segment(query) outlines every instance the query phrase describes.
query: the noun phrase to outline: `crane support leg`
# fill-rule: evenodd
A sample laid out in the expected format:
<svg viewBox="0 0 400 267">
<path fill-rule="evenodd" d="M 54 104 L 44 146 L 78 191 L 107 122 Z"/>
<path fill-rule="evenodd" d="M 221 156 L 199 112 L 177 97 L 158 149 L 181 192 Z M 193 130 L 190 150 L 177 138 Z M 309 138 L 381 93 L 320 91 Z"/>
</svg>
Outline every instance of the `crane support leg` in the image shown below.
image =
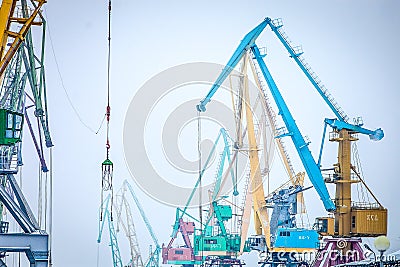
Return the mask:
<svg viewBox="0 0 400 267">
<path fill-rule="evenodd" d="M 312 265 L 312 267 L 327 267 L 354 262 L 357 261 L 364 260 L 365 258 L 361 245 L 362 241 L 361 238 L 330 238 L 323 240 L 326 242 L 324 247 L 318 250 L 315 260 Z"/>
<path fill-rule="evenodd" d="M 331 141 L 336 141 L 339 143 L 338 156 L 338 162 L 335 166 L 335 172 L 338 176 L 338 179 L 336 181 L 336 190 L 335 203 L 337 208 L 335 212 L 335 232 L 340 236 L 351 236 L 351 183 L 354 182 L 351 178 L 351 141 L 359 140 L 351 134 L 348 130 L 342 129 L 338 134 L 338 136 L 331 138 Z"/>
<path fill-rule="evenodd" d="M 4 186 L 0 185 L 0 200 L 12 215 L 19 225 L 23 230 L 23 231 L 27 233 L 32 232 L 35 230 L 35 225 L 31 222 L 29 218 L 23 211 L 23 210 L 6 191 Z"/>
</svg>

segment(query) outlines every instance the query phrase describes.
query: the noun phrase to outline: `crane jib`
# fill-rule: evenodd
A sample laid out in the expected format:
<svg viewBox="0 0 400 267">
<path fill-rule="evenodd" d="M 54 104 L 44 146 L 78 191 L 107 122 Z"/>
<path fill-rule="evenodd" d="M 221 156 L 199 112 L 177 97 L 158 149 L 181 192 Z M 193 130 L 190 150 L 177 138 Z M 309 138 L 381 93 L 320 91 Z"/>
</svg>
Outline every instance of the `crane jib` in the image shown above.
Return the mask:
<svg viewBox="0 0 400 267">
<path fill-rule="evenodd" d="M 335 211 L 335 206 L 330 197 L 319 167 L 312 156 L 307 144 L 304 139 L 279 91 L 268 70 L 259 52 L 258 48 L 255 44 L 255 41 L 267 25 L 273 25 L 270 18 L 267 18 L 255 28 L 247 34 L 237 48 L 234 53 L 206 96 L 197 106 L 198 111 L 206 111 L 206 105 L 243 56 L 250 48 L 254 55 L 262 71 L 262 73 L 267 82 L 275 101 L 277 104 L 281 115 L 289 132 L 308 175 L 311 181 L 322 201 L 326 210 L 331 211 Z"/>
</svg>

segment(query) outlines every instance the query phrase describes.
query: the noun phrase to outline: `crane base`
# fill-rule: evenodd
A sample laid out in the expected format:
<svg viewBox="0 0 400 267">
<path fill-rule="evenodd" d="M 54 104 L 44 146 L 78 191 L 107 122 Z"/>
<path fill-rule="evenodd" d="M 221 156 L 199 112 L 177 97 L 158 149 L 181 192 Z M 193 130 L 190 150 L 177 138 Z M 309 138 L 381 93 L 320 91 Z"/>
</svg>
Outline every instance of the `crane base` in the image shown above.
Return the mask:
<svg viewBox="0 0 400 267">
<path fill-rule="evenodd" d="M 361 246 L 362 241 L 361 238 L 330 238 L 324 240 L 325 245 L 320 249 L 318 251 L 315 259 L 312 265 L 314 267 L 326 267 L 333 266 L 341 264 L 345 264 L 357 261 L 364 260 L 365 256 L 363 250 Z"/>
</svg>

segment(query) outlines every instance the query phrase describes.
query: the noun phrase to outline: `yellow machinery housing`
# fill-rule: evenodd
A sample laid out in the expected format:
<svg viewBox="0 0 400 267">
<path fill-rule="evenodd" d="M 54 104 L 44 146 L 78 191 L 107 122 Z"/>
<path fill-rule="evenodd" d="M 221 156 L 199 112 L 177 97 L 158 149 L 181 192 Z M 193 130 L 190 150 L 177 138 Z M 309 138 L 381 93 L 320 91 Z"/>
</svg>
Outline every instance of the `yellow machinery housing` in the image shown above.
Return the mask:
<svg viewBox="0 0 400 267">
<path fill-rule="evenodd" d="M 320 235 L 325 236 L 333 236 L 334 234 L 334 218 L 332 217 L 318 217 L 320 218 L 316 218 L 316 224 L 315 222 L 316 229 Z"/>
<path fill-rule="evenodd" d="M 336 209 L 333 217 L 324 217 L 316 219 L 316 223 L 317 231 L 323 236 L 346 237 L 374 237 L 387 234 L 387 217 L 388 213 L 387 209 L 383 207 L 365 183 L 355 167 L 351 164 L 352 146 L 352 142 L 357 141 L 358 139 L 357 133 L 342 129 L 343 130 L 331 132 L 329 139 L 331 141 L 338 142 L 338 163 L 334 164 L 334 174 L 325 179 L 325 182 L 335 184 L 336 188 L 335 203 Z M 376 201 L 374 203 L 359 203 L 352 201 L 351 186 L 361 182 Z"/>
<path fill-rule="evenodd" d="M 387 209 L 380 207 L 375 208 L 373 207 L 353 207 L 351 210 L 351 232 L 352 236 L 373 237 L 387 234 L 387 213 L 388 213 Z"/>
</svg>

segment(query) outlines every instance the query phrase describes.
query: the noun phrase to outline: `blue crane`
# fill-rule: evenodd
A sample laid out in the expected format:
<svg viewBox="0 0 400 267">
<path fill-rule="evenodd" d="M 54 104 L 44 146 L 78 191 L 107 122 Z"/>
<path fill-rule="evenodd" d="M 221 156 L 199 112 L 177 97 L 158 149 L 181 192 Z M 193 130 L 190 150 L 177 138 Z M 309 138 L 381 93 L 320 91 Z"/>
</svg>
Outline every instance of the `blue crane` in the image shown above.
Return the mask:
<svg viewBox="0 0 400 267">
<path fill-rule="evenodd" d="M 308 65 L 301 56 L 302 52 L 290 44 L 286 35 L 279 30 L 282 24 L 275 25 L 274 20 L 267 18 L 245 36 L 239 45 L 223 70 L 214 83 L 206 96 L 197 106 L 198 111 L 204 112 L 208 103 L 224 81 L 242 58 L 247 51 L 251 50 L 256 60 L 267 83 L 287 129 L 287 132 L 277 137 L 278 138 L 286 136 L 290 136 L 294 144 L 309 177 L 314 187 L 318 193 L 327 211 L 335 211 L 335 206 L 330 197 L 320 170 L 319 162 L 317 165 L 308 147 L 309 143 L 305 141 L 275 82 L 272 77 L 255 42 L 263 30 L 269 25 L 274 32 L 307 77 L 337 117 L 337 119 L 326 119 L 325 123 L 338 130 L 344 129 L 368 135 L 373 140 L 379 140 L 383 138 L 383 132 L 380 128 L 374 131 L 363 128 L 362 125 L 354 125 L 347 122 L 348 118 L 334 100 Z"/>
<path fill-rule="evenodd" d="M 321 197 L 328 211 L 335 211 L 335 231 L 332 231 L 328 234 L 344 237 L 349 237 L 354 235 L 361 236 L 373 236 L 381 234 L 385 234 L 387 212 L 372 193 L 371 194 L 380 206 L 376 209 L 371 208 L 369 212 L 382 214 L 380 223 L 370 227 L 368 231 L 359 230 L 355 229 L 355 223 L 351 222 L 356 220 L 357 215 L 352 214 L 352 210 L 356 211 L 358 207 L 353 206 L 351 195 L 352 173 L 353 172 L 362 180 L 356 169 L 351 165 L 351 142 L 359 140 L 356 135 L 358 133 L 369 136 L 371 140 L 376 141 L 381 140 L 384 136 L 383 130 L 379 128 L 375 130 L 371 130 L 364 128 L 361 120 L 355 120 L 354 124 L 348 123 L 348 117 L 340 107 L 302 56 L 303 52 L 297 47 L 291 45 L 285 33 L 281 30 L 282 24 L 280 20 L 273 21 L 269 19 L 269 24 L 272 30 L 285 47 L 289 53 L 317 91 L 336 116 L 334 119 L 325 119 L 324 131 L 318 161 L 316 163 L 307 147 L 308 153 L 304 153 L 306 145 L 303 141 L 294 120 L 273 79 L 256 45 L 250 48 L 264 76 L 286 126 L 288 132 L 278 137 L 291 136 L 297 150 L 306 169 L 311 168 L 312 173 L 319 174 L 322 179 L 320 167 L 326 129 L 327 124 L 333 129 L 333 134 L 330 138 L 330 141 L 339 142 L 338 157 L 333 180 L 328 181 L 336 184 L 336 192 L 334 209 L 329 209 L 325 203 L 332 204 L 328 200 Z M 316 191 L 321 191 L 317 187 Z"/>
<path fill-rule="evenodd" d="M 112 218 L 111 219 L 110 208 L 110 203 L 111 195 L 108 195 L 101 205 L 100 210 L 103 216 L 102 220 L 99 221 L 99 232 L 98 236 L 97 243 L 101 243 L 101 240 L 105 222 L 107 220 L 109 231 L 110 244 L 112 255 L 113 263 L 113 267 L 123 267 L 122 261 L 118 244 L 118 242 L 115 229 Z"/>
<path fill-rule="evenodd" d="M 265 27 L 271 23 L 271 19 L 267 18 L 246 35 L 237 48 L 220 75 L 219 76 L 204 99 L 197 106 L 198 111 L 204 112 L 206 109 L 206 105 L 211 99 L 220 86 L 242 58 L 247 51 L 251 50 L 256 58 L 259 64 L 264 77 L 270 87 L 273 97 L 279 108 L 279 113 L 282 117 L 289 132 L 286 135 L 291 137 L 308 175 L 314 187 L 318 193 L 327 211 L 331 211 L 335 210 L 335 206 L 330 197 L 320 170 L 313 157 L 308 147 L 308 143 L 304 139 L 296 123 L 274 82 L 259 52 L 259 50 L 255 42 L 257 38 L 265 28 Z"/>
<path fill-rule="evenodd" d="M 363 259 L 363 251 L 359 237 L 372 237 L 387 234 L 387 209 L 382 206 L 371 190 L 367 187 L 358 170 L 352 163 L 352 142 L 358 141 L 358 134 L 367 135 L 372 141 L 379 141 L 384 137 L 384 133 L 382 129 L 371 130 L 363 127 L 363 121 L 359 118 L 355 119 L 353 124 L 348 122 L 348 117 L 340 107 L 315 73 L 304 59 L 302 49 L 292 46 L 282 28 L 282 24 L 281 20 L 270 20 L 270 27 L 287 50 L 290 56 L 296 63 L 331 110 L 335 114 L 336 118 L 325 118 L 324 123 L 324 128 L 317 166 L 321 168 L 321 161 L 327 125 L 333 128 L 328 140 L 338 143 L 338 162 L 334 164 L 333 174 L 325 180 L 336 185 L 334 218 L 328 217 L 316 218 L 316 227 L 318 232 L 323 235 L 336 237 L 347 242 L 344 247 L 337 247 L 337 239 L 327 239 L 324 247 L 318 251 L 319 254 L 313 266 L 327 266 L 341 264 Z M 359 204 L 352 199 L 352 184 L 362 182 L 374 199 L 376 203 L 371 203 L 364 201 Z M 338 261 L 332 261 L 319 257 L 336 250 L 343 251 L 349 249 L 358 252 L 361 256 L 357 258 L 345 256 Z M 274 92 L 279 94 L 278 89 L 269 74 L 267 82 L 270 89 L 278 106 L 284 102 L 274 96 Z M 263 61 L 257 48 L 255 46 L 253 53 L 263 73 L 269 72 Z M 366 214 L 371 214 L 377 219 L 370 224 L 364 221 Z M 358 179 L 353 179 L 354 174 Z"/>
</svg>

